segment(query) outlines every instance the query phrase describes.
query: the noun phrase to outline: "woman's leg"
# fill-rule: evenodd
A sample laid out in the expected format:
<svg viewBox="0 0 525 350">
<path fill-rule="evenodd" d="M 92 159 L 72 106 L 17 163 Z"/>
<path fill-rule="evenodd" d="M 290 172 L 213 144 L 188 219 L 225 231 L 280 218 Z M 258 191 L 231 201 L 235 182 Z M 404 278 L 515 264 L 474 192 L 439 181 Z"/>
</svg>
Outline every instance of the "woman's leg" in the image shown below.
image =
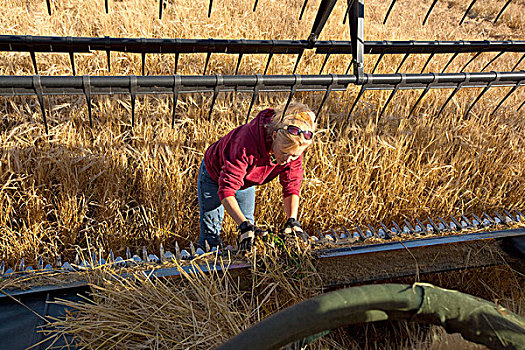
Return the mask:
<svg viewBox="0 0 525 350">
<path fill-rule="evenodd" d="M 254 220 L 255 198 L 255 186 L 253 186 L 242 190 L 238 190 L 235 196 L 239 204 L 240 208 L 247 220 L 254 224 Z"/>
<path fill-rule="evenodd" d="M 224 216 L 224 208 L 220 201 L 218 193 L 218 185 L 209 175 L 206 169 L 203 160 L 199 169 L 198 180 L 198 186 L 197 184 L 200 218 L 200 235 L 197 244 L 203 248 L 205 247 L 205 241 L 207 241 L 210 247 L 218 246 L 222 223 Z"/>
</svg>

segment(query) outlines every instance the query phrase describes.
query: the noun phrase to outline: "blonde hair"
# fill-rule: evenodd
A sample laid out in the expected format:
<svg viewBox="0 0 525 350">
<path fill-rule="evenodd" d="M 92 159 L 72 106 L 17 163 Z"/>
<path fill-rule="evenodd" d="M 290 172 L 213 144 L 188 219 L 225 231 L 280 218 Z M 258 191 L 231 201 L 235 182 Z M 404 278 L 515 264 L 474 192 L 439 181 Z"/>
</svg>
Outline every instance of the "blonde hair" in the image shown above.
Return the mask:
<svg viewBox="0 0 525 350">
<path fill-rule="evenodd" d="M 305 139 L 303 133 L 297 136 L 291 134 L 286 131 L 286 126 L 291 125 L 296 126 L 302 130 L 315 132 L 316 128 L 315 115 L 308 106 L 300 102 L 292 101 L 286 109 L 286 113 L 283 117 L 283 114 L 286 104 L 284 103 L 275 108 L 275 115 L 273 116 L 271 121 L 267 126 L 268 135 L 272 135 L 275 130 L 276 132 L 276 137 L 274 141 L 282 150 L 286 151 L 293 150 L 301 146 L 308 146 L 313 142 L 313 138 L 309 140 Z"/>
</svg>

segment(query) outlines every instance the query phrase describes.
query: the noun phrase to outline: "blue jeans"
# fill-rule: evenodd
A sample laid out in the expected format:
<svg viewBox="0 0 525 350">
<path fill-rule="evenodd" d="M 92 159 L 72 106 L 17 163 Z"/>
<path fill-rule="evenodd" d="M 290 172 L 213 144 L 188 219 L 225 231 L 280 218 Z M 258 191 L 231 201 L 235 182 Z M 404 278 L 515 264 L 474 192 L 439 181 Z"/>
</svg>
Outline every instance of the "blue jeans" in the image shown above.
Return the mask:
<svg viewBox="0 0 525 350">
<path fill-rule="evenodd" d="M 200 220 L 200 235 L 198 241 L 199 246 L 204 247 L 206 240 L 210 247 L 218 246 L 222 223 L 224 216 L 224 208 L 220 201 L 218 193 L 219 185 L 212 179 L 207 171 L 203 160 L 199 169 L 197 189 L 198 193 Z M 242 212 L 246 218 L 253 224 L 254 222 L 255 196 L 255 187 L 253 186 L 242 190 L 238 190 L 235 196 Z"/>
</svg>

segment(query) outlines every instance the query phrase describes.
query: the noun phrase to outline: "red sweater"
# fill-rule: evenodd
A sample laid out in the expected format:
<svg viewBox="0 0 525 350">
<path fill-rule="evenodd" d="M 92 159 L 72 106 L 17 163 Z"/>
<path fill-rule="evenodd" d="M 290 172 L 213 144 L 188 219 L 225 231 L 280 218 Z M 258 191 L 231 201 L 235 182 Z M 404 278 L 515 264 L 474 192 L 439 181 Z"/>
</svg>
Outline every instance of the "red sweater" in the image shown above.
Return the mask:
<svg viewBox="0 0 525 350">
<path fill-rule="evenodd" d="M 293 194 L 299 195 L 301 184 L 303 178 L 302 155 L 297 159 L 285 165 L 273 164 L 268 156 L 271 146 L 271 137 L 267 137 L 264 125 L 269 123 L 275 112 L 270 108 L 262 111 L 250 122 L 233 130 L 209 147 L 205 153 L 204 160 L 206 168 L 212 179 L 218 183 L 219 187 L 218 193 L 221 201 L 226 197 L 235 195 L 237 190 L 267 183 L 279 175 L 279 179 L 283 189 L 283 197 L 285 198 Z"/>
</svg>

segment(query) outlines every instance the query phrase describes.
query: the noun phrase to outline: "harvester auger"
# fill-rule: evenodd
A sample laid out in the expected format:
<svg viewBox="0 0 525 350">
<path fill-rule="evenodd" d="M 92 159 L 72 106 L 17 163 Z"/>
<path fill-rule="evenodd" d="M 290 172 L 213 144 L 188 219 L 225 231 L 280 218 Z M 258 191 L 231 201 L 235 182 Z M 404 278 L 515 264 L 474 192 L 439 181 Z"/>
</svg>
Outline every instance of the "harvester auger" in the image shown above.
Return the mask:
<svg viewBox="0 0 525 350">
<path fill-rule="evenodd" d="M 320 91 L 325 93 L 320 104 L 314 108 L 318 116 L 333 92 L 346 91 L 353 86 L 361 87 L 348 111 L 348 120 L 359 101 L 367 91 L 380 90 L 391 91 L 379 115 L 379 120 L 398 91 L 416 89 L 422 91 L 412 106 L 408 117 L 417 114 L 417 106 L 431 89 L 450 89 L 451 93 L 439 110 L 438 117 L 460 89 L 483 88 L 467 109 L 467 115 L 489 89 L 501 87 L 510 88 L 506 95 L 492 108 L 492 114 L 496 113 L 512 95 L 525 86 L 525 71 L 520 70 L 525 59 L 525 41 L 364 41 L 364 0 L 350 0 L 343 21 L 350 26 L 350 41 L 322 41 L 318 38 L 337 1 L 322 0 L 309 36 L 303 40 L 265 40 L 177 39 L 56 37 L 9 35 L 0 35 L 0 51 L 29 53 L 34 69 L 25 76 L 0 76 L 0 96 L 37 96 L 46 133 L 50 115 L 46 111 L 46 96 L 84 95 L 87 105 L 90 125 L 93 126 L 92 98 L 96 95 L 127 95 L 131 100 L 132 128 L 135 123 L 135 102 L 138 96 L 153 94 L 167 96 L 173 100 L 171 122 L 174 126 L 178 98 L 185 93 L 212 93 L 209 119 L 220 93 L 251 94 L 251 99 L 246 117 L 247 121 L 260 93 L 286 92 L 288 104 L 298 92 Z M 525 217 L 520 210 L 510 209 L 443 218 L 407 219 L 402 222 L 382 223 L 358 222 L 352 227 L 335 227 L 303 237 L 296 237 L 297 249 L 308 249 L 326 289 L 411 276 L 507 264 L 523 272 L 525 255 Z M 127 268 L 140 269 L 149 276 L 176 277 L 185 272 L 225 270 L 249 282 L 251 262 L 236 255 L 236 247 L 182 247 L 176 244 L 171 248 L 160 246 L 158 252 L 128 250 L 121 256 L 93 247 L 83 256 L 79 255 L 72 261 L 45 261 L 40 257 L 27 266 L 28 257 L 11 266 L 0 263 L 0 279 L 7 287 L 10 280 L 28 277 L 41 277 L 44 282 L 39 284 L 0 290 L 0 324 L 14 318 L 25 321 L 0 330 L 0 340 L 9 342 L 1 348 L 34 345 L 45 346 L 35 329 L 42 324 L 38 317 L 55 316 L 63 313 L 65 309 L 49 302 L 59 298 L 75 298 L 89 289 L 89 280 L 73 278 L 70 283 L 53 284 L 44 278 L 49 274 L 73 276 L 75 272 L 109 266 L 122 272 L 119 276 L 125 278 Z M 98 50 L 107 53 L 107 69 L 111 72 L 111 52 L 128 52 L 140 54 L 142 59 L 142 76 L 76 76 L 75 55 L 85 55 Z M 69 55 L 73 76 L 39 76 L 36 53 L 60 53 Z M 173 55 L 173 75 L 147 76 L 146 55 Z M 206 59 L 201 75 L 178 75 L 180 54 L 206 53 Z M 231 54 L 239 55 L 232 75 L 210 74 L 208 66 L 212 54 Z M 315 54 L 324 55 L 324 61 L 318 75 L 297 74 L 299 64 L 306 50 L 315 50 Z M 267 75 L 272 56 L 280 54 L 297 56 L 293 70 L 287 75 Z M 267 55 L 265 69 L 260 74 L 238 75 L 243 56 L 249 54 Z M 484 71 L 495 64 L 501 56 L 509 52 L 521 54 L 510 71 Z M 386 55 L 404 55 L 394 74 L 377 74 L 376 70 Z M 351 59 L 345 72 L 331 72 L 323 74 L 332 55 L 345 55 Z M 429 55 L 419 72 L 401 72 L 405 62 L 412 55 Z M 451 54 L 449 61 L 437 72 L 425 72 L 431 60 L 440 54 Z M 478 73 L 465 70 L 485 53 L 497 53 Z M 446 72 L 452 62 L 462 54 L 474 54 L 458 72 Z M 364 58 L 370 55 L 378 56 L 371 72 L 364 72 Z M 168 1 L 159 0 L 159 18 Z M 434 0 L 423 22 L 427 21 L 438 0 Z M 386 22 L 395 4 L 393 0 L 385 17 Z M 496 22 L 511 1 L 507 1 L 496 18 Z M 303 16 L 308 0 L 304 0 L 299 19 Z M 461 22 L 476 3 L 472 0 Z M 48 13 L 52 15 L 51 1 L 47 0 Z M 110 5 L 105 0 L 105 11 L 109 13 Z M 207 11 L 211 16 L 213 0 Z M 524 101 L 515 108 L 523 109 Z M 19 337 L 10 337 L 15 332 Z"/>
</svg>

